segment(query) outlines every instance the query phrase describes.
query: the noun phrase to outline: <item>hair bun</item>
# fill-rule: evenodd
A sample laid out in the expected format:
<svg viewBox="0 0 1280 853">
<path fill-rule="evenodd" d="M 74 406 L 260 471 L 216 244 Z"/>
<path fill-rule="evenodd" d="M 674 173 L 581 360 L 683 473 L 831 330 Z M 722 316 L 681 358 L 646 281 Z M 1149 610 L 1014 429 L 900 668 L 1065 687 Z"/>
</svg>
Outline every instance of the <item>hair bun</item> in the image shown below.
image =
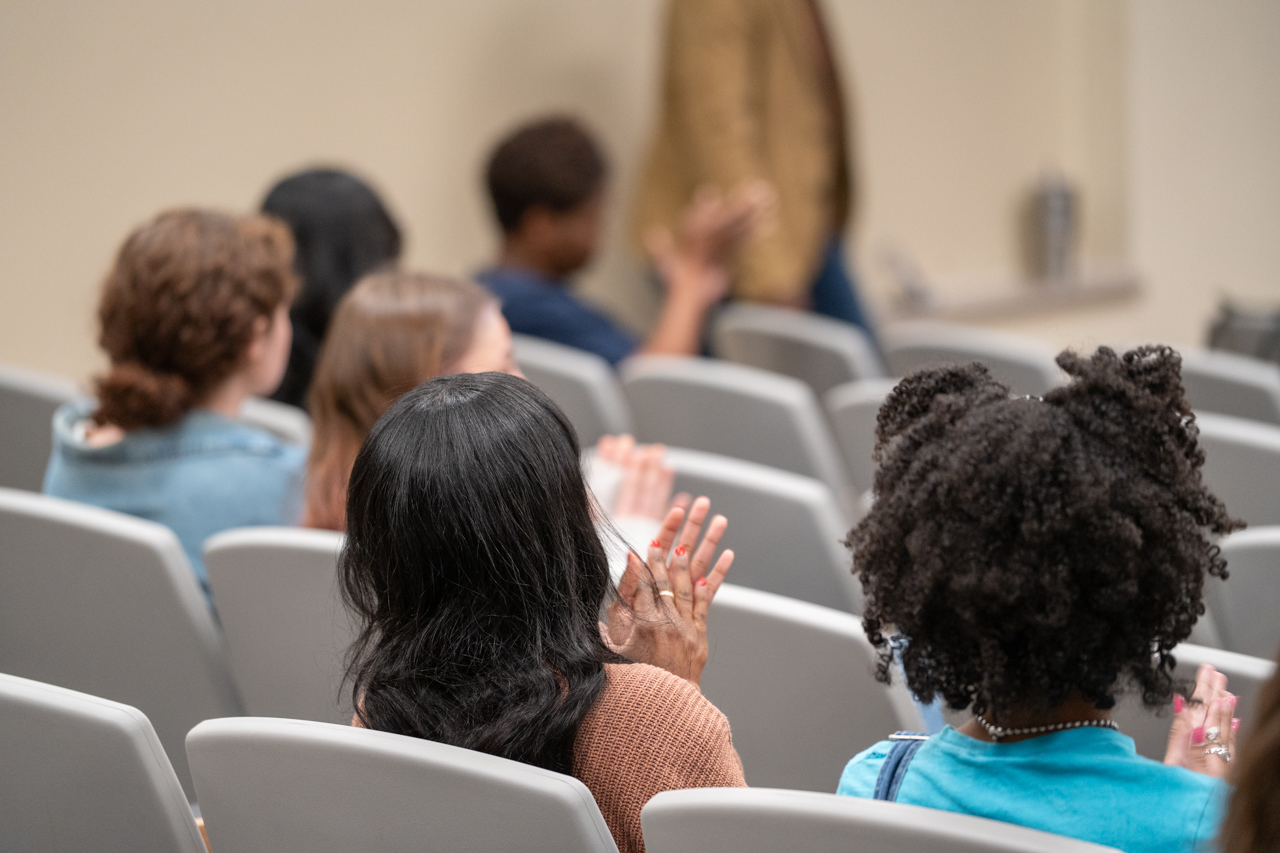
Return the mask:
<svg viewBox="0 0 1280 853">
<path fill-rule="evenodd" d="M 876 435 L 877 440 L 876 459 L 881 461 L 894 439 L 911 431 L 917 442 L 935 437 L 964 415 L 971 407 L 983 402 L 1007 399 L 1010 390 L 992 377 L 985 365 L 975 362 L 970 364 L 921 370 L 901 380 L 889 395 L 878 413 Z M 916 428 L 924 424 L 924 433 Z"/>
<path fill-rule="evenodd" d="M 184 377 L 175 373 L 154 371 L 136 362 L 124 362 L 112 366 L 109 372 L 95 381 L 100 406 L 93 417 L 100 423 L 109 423 L 126 430 L 147 426 L 166 426 L 177 422 L 194 404 L 192 386 Z"/>
<path fill-rule="evenodd" d="M 1128 398 L 1133 403 L 1190 410 L 1186 403 L 1181 378 L 1181 357 L 1174 349 L 1163 345 L 1146 345 L 1127 352 L 1122 357 L 1109 347 L 1099 347 L 1091 357 L 1085 357 L 1071 351 L 1065 351 L 1059 354 L 1056 360 L 1059 366 L 1076 380 L 1075 384 L 1094 393 L 1110 391 L 1111 395 Z"/>
</svg>

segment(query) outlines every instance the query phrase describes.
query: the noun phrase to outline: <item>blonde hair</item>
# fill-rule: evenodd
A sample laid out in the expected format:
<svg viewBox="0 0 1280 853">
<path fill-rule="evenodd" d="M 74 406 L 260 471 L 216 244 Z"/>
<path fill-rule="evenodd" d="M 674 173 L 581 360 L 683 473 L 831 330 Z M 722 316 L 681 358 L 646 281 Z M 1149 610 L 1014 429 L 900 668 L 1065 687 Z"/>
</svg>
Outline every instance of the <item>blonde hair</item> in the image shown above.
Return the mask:
<svg viewBox="0 0 1280 853">
<path fill-rule="evenodd" d="M 344 531 L 347 486 L 356 454 L 372 427 L 398 397 L 445 371 L 462 357 L 470 346 L 482 309 L 497 304 L 493 296 L 474 283 L 417 273 L 389 271 L 366 275 L 339 303 L 321 348 L 309 396 L 309 408 L 315 428 L 308 466 L 303 525 Z"/>
</svg>

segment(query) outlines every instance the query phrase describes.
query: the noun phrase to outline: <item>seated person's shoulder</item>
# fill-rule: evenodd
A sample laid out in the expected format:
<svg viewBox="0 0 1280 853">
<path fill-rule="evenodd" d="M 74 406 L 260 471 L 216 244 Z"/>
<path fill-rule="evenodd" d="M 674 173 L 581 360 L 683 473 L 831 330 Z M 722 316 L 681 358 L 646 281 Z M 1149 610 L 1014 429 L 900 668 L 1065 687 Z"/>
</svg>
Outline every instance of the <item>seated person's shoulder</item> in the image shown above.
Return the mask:
<svg viewBox="0 0 1280 853">
<path fill-rule="evenodd" d="M 841 776 L 837 792 L 841 795 L 870 798 L 873 794 L 880 770 L 893 745 L 893 741 L 885 740 L 877 743 L 857 754 L 847 764 Z"/>
<path fill-rule="evenodd" d="M 715 762 L 731 754 L 736 765 L 736 755 L 733 751 L 729 724 L 724 715 L 689 682 L 662 669 L 646 664 L 606 664 L 607 685 L 584 722 L 579 736 L 587 743 L 645 755 L 647 761 L 659 755 L 669 764 L 695 766 L 700 762 Z"/>
<path fill-rule="evenodd" d="M 607 687 L 599 702 L 605 707 L 619 706 L 643 713 L 664 713 L 666 709 L 688 709 L 705 713 L 710 719 L 723 721 L 724 717 L 690 682 L 663 669 L 647 664 L 605 664 Z"/>
</svg>

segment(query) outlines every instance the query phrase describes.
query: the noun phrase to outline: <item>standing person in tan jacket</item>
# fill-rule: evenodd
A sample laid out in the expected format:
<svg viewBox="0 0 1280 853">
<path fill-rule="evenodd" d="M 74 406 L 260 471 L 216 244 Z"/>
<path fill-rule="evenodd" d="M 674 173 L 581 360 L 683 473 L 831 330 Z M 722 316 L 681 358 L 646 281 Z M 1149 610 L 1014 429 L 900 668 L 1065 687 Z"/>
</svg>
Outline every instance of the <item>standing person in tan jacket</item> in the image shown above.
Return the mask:
<svg viewBox="0 0 1280 853">
<path fill-rule="evenodd" d="M 640 234 L 657 225 L 672 225 L 697 188 L 707 183 L 726 191 L 758 178 L 770 182 L 777 196 L 777 227 L 759 235 L 741 250 L 731 297 L 807 309 L 869 327 L 843 258 L 841 237 L 851 212 L 853 198 L 844 101 L 834 57 L 816 0 L 671 0 L 668 11 L 662 103 L 657 135 L 649 153 L 635 211 L 635 224 Z"/>
</svg>

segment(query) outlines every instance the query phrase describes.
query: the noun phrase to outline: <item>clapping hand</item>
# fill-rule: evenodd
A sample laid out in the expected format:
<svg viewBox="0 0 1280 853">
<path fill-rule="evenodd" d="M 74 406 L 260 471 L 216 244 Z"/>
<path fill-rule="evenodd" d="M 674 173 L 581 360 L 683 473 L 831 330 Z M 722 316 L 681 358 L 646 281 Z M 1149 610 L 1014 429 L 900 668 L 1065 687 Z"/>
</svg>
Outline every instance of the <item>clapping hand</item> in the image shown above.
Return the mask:
<svg viewBox="0 0 1280 853">
<path fill-rule="evenodd" d="M 619 583 L 617 598 L 609 607 L 605 637 L 610 646 L 633 661 L 655 665 L 698 685 L 708 654 L 706 623 L 708 609 L 734 558 L 733 552 L 726 549 L 712 567 L 712 558 L 728 522 L 722 514 L 712 518 L 699 544 L 698 537 L 709 510 L 710 500 L 700 496 L 687 511 L 688 521 L 681 530 L 687 512 L 679 506 L 671 508 L 656 538 L 649 544 L 647 565 L 633 552 L 628 555 L 628 565 Z"/>
<path fill-rule="evenodd" d="M 645 245 L 671 296 L 679 298 L 690 298 L 705 307 L 713 305 L 727 294 L 729 279 L 729 267 L 736 252 L 775 207 L 775 193 L 766 181 L 749 181 L 727 195 L 710 185 L 699 186 L 692 201 L 682 213 L 676 235 L 663 226 L 654 226 L 645 234 Z"/>
<path fill-rule="evenodd" d="M 1189 702 L 1180 696 L 1174 696 L 1175 719 L 1172 724 L 1164 764 L 1181 766 L 1203 774 L 1219 778 L 1225 776 L 1231 759 L 1235 756 L 1237 720 L 1232 717 L 1237 698 L 1227 691 L 1227 677 L 1208 664 L 1202 664 L 1197 671 L 1196 685 Z"/>
</svg>

